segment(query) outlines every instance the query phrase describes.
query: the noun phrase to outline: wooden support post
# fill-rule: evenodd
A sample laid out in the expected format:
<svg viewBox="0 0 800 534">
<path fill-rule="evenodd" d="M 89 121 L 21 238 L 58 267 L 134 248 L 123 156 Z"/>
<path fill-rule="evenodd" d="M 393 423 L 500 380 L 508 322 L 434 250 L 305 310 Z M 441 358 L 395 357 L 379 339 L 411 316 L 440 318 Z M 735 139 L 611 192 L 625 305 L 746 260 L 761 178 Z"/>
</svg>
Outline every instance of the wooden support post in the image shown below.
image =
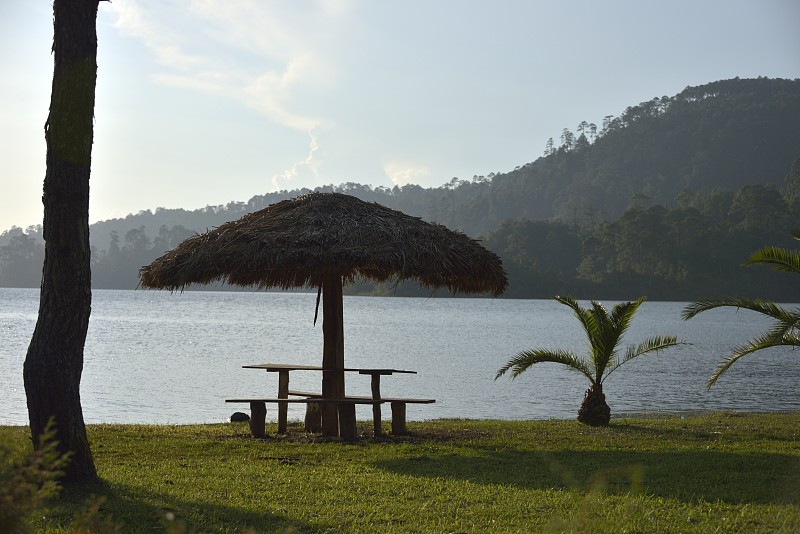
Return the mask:
<svg viewBox="0 0 800 534">
<path fill-rule="evenodd" d="M 250 404 L 250 411 L 251 411 L 249 424 L 252 436 L 256 438 L 261 438 L 265 437 L 265 423 L 267 411 L 265 402 L 251 401 Z"/>
<path fill-rule="evenodd" d="M 338 413 L 340 429 L 340 437 L 345 440 L 351 441 L 355 440 L 357 435 L 356 426 L 355 404 L 349 403 L 343 403 L 338 405 Z"/>
<path fill-rule="evenodd" d="M 326 399 L 340 399 L 345 396 L 344 367 L 344 340 L 342 278 L 339 274 L 334 272 L 325 275 L 322 282 L 323 316 L 323 365 L 322 396 Z M 322 429 L 325 436 L 339 436 L 339 424 L 336 406 L 327 402 L 322 408 Z"/>
<path fill-rule="evenodd" d="M 305 424 L 305 431 L 311 433 L 316 433 L 322 431 L 322 424 L 320 403 L 313 402 L 309 402 L 306 409 Z"/>
<path fill-rule="evenodd" d="M 403 402 L 391 401 L 392 419 L 392 435 L 404 435 L 407 433 L 406 426 L 406 403 Z"/>
<path fill-rule="evenodd" d="M 374 403 L 373 409 L 374 436 L 378 437 L 382 436 L 381 419 L 381 408 L 380 403 Z M 375 401 L 381 399 L 380 384 L 380 373 L 372 373 L 371 378 L 371 382 L 372 396 Z"/>
<path fill-rule="evenodd" d="M 321 416 L 322 436 L 335 437 L 339 435 L 339 416 L 337 410 L 336 405 L 332 403 L 321 403 Z M 323 396 L 325 396 L 325 387 L 323 383 Z M 333 398 L 332 394 L 328 394 L 327 398 Z M 325 372 L 322 374 L 330 374 Z"/>
<path fill-rule="evenodd" d="M 287 419 L 288 403 L 282 402 L 278 402 L 278 428 L 277 432 L 280 434 L 285 434 L 287 430 Z M 278 396 L 279 399 L 283 399 L 288 398 L 289 380 L 289 370 L 281 370 L 279 373 Z"/>
</svg>

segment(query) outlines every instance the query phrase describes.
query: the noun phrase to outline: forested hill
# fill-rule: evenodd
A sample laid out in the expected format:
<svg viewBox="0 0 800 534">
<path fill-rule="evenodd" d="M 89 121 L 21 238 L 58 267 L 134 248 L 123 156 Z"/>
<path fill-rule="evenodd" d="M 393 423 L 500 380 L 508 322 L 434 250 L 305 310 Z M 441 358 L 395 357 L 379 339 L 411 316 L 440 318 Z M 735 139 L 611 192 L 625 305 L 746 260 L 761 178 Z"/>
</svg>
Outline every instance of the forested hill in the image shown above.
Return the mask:
<svg viewBox="0 0 800 534">
<path fill-rule="evenodd" d="M 494 177 L 491 188 L 468 204 L 469 219 L 482 221 L 481 231 L 496 227 L 504 218 L 555 219 L 566 221 L 591 218 L 613 219 L 622 214 L 632 201 L 670 206 L 681 191 L 707 192 L 717 188 L 736 190 L 746 185 L 761 184 L 782 185 L 793 161 L 800 156 L 800 80 L 773 80 L 761 78 L 726 80 L 686 89 L 676 96 L 657 98 L 628 108 L 618 117 L 608 116 L 595 138 L 593 125 L 581 125 L 575 134 L 565 129 L 560 138 L 560 147 L 548 148 L 549 154 L 512 172 Z"/>
<path fill-rule="evenodd" d="M 514 261 L 518 280 L 510 289 L 524 287 L 520 280 L 541 267 L 542 257 L 534 262 L 534 225 L 502 225 L 506 221 L 544 221 L 535 232 L 555 235 L 568 230 L 569 262 L 556 257 L 548 261 L 561 266 L 560 280 L 593 281 L 595 291 L 608 285 L 610 278 L 627 279 L 626 270 L 636 263 L 636 276 L 644 276 L 648 263 L 618 260 L 631 250 L 610 252 L 617 244 L 611 232 L 638 213 L 650 220 L 676 221 L 693 215 L 687 209 L 701 212 L 699 233 L 715 231 L 704 238 L 712 241 L 722 235 L 729 244 L 785 243 L 789 230 L 800 224 L 794 221 L 800 182 L 800 138 L 800 80 L 736 78 L 688 88 L 673 97 L 659 97 L 628 108 L 618 116 L 606 116 L 600 126 L 583 121 L 574 131 L 565 128 L 555 140 L 549 140 L 542 156 L 511 171 L 467 178 L 456 177 L 436 189 L 410 185 L 391 189 L 351 183 L 322 188 L 351 194 L 487 239 L 507 263 Z M 194 232 L 201 232 L 281 200 L 309 192 L 305 189 L 255 196 L 247 202 L 233 202 L 192 211 L 161 208 L 94 224 L 91 229 L 95 282 L 98 287 L 134 287 L 137 269 Z M 38 231 L 14 229 L 0 234 L 0 285 L 36 285 L 37 269 L 24 269 L 18 261 L 13 269 L 28 273 L 29 283 L 10 282 L 10 258 L 34 258 Z M 666 275 L 675 291 L 693 276 L 685 264 L 674 265 Z M 776 210 L 784 215 L 766 226 L 758 224 L 758 209 Z M 748 250 L 735 247 L 722 255 L 738 264 Z M 534 296 L 551 295 L 551 287 L 545 283 Z M 653 206 L 662 206 L 670 212 L 646 211 Z M 746 239 L 736 239 L 739 231 L 751 232 Z"/>
</svg>

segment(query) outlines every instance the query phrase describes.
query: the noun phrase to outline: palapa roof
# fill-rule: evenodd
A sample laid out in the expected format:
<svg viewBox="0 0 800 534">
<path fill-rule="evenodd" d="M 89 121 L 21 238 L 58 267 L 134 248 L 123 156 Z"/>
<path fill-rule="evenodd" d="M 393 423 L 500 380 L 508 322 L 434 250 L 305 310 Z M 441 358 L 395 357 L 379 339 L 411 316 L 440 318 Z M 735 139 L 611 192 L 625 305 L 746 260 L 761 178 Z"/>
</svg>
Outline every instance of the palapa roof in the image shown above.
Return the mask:
<svg viewBox="0 0 800 534">
<path fill-rule="evenodd" d="M 366 202 L 349 195 L 317 192 L 282 201 L 184 241 L 173 250 L 140 269 L 141 286 L 175 290 L 191 284 L 205 284 L 221 281 L 233 285 L 265 288 L 319 287 L 325 274 L 338 273 L 347 282 L 362 278 L 377 281 L 413 279 L 428 288 L 446 287 L 452 292 L 501 294 L 509 284 L 500 258 L 466 235 L 374 203 Z"/>
</svg>

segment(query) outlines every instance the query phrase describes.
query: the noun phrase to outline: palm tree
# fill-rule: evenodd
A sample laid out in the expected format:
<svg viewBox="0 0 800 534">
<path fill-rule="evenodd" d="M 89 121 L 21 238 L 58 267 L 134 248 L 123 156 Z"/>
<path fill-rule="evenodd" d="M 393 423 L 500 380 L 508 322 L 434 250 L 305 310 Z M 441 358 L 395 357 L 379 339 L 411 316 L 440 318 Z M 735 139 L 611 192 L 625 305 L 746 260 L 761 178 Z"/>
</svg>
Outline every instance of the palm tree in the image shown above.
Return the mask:
<svg viewBox="0 0 800 534">
<path fill-rule="evenodd" d="M 685 308 L 682 315 L 683 319 L 688 320 L 705 311 L 721 307 L 733 307 L 751 310 L 773 319 L 774 323 L 768 331 L 736 347 L 732 351 L 718 366 L 707 382 L 707 388 L 710 389 L 721 376 L 737 361 L 748 354 L 768 348 L 781 346 L 800 347 L 800 308 L 788 310 L 772 302 L 760 299 L 734 298 L 721 298 L 719 299 L 706 299 L 691 303 Z M 788 272 L 800 273 L 800 252 L 776 247 L 769 246 L 758 250 L 752 254 L 744 265 L 772 265 L 774 270 Z M 794 230 L 793 238 L 800 241 L 800 230 Z"/>
<path fill-rule="evenodd" d="M 557 296 L 555 300 L 571 308 L 584 329 L 590 345 L 589 359 L 584 359 L 567 350 L 535 349 L 521 352 L 498 371 L 495 380 L 510 370 L 513 379 L 535 364 L 546 362 L 559 363 L 586 376 L 590 384 L 578 413 L 578 421 L 594 426 L 609 424 L 610 409 L 606 402 L 602 387 L 605 379 L 620 366 L 640 356 L 650 353 L 655 353 L 670 347 L 681 344 L 675 337 L 654 336 L 637 345 L 628 346 L 621 358 L 617 348 L 636 311 L 646 298 L 642 297 L 635 301 L 622 302 L 614 306 L 610 314 L 602 304 L 592 301 L 589 308 L 582 308 L 574 298 Z"/>
</svg>

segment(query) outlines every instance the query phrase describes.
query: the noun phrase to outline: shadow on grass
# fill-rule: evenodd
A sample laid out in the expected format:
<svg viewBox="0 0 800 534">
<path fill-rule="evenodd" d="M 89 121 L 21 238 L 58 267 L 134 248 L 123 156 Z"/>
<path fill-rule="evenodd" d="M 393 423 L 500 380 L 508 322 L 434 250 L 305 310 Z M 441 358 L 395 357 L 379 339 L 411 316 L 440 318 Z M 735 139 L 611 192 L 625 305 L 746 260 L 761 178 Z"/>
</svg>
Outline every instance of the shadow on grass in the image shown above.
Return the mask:
<svg viewBox="0 0 800 534">
<path fill-rule="evenodd" d="M 695 503 L 699 500 L 732 503 L 800 504 L 800 457 L 779 454 L 742 454 L 712 451 L 525 451 L 511 448 L 496 450 L 473 446 L 463 448 L 459 453 L 431 454 L 377 462 L 376 467 L 397 473 L 420 477 L 467 480 L 479 484 L 511 485 L 531 489 L 575 489 L 581 491 L 601 491 L 611 494 L 645 494 Z"/>
<path fill-rule="evenodd" d="M 611 427 L 615 432 L 652 435 L 650 436 L 672 438 L 677 437 L 683 439 L 689 438 L 696 442 L 705 441 L 717 441 L 723 432 L 730 438 L 735 438 L 739 435 L 744 436 L 749 440 L 761 440 L 792 443 L 796 443 L 796 437 L 788 435 L 783 435 L 773 432 L 769 433 L 748 428 L 744 429 L 730 428 L 726 425 L 724 420 L 718 422 L 716 426 L 708 428 L 697 428 L 688 424 L 675 428 L 654 427 L 628 423 L 625 419 L 615 420 Z M 718 427 L 722 432 L 716 431 Z"/>
<path fill-rule="evenodd" d="M 100 509 L 101 517 L 111 517 L 114 523 L 122 524 L 122 533 L 149 532 L 193 533 L 202 532 L 306 532 L 319 528 L 267 512 L 254 512 L 228 506 L 185 500 L 172 495 L 137 487 L 111 484 L 103 480 L 66 489 L 60 499 L 50 511 L 50 517 L 53 523 L 63 526 L 70 524 L 76 513 L 86 511 L 88 501 L 97 495 L 107 499 Z"/>
</svg>

